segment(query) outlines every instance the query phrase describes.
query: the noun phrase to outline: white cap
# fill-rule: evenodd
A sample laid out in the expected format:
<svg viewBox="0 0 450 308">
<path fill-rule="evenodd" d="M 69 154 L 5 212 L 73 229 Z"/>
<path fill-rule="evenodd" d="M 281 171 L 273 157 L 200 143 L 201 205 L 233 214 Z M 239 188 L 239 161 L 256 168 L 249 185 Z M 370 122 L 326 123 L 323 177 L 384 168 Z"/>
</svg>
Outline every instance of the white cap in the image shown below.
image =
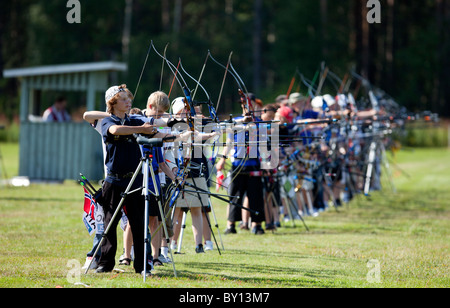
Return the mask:
<svg viewBox="0 0 450 308">
<path fill-rule="evenodd" d="M 181 112 L 185 107 L 184 97 L 178 97 L 172 101 L 172 114 L 177 114 Z"/>
<path fill-rule="evenodd" d="M 323 97 L 321 96 L 316 96 L 312 99 L 311 104 L 311 106 L 314 108 L 322 108 L 323 104 Z"/>
<path fill-rule="evenodd" d="M 105 93 L 105 103 L 106 103 L 110 100 L 118 93 L 122 91 L 126 91 L 122 88 L 119 88 L 119 86 L 111 86 Z"/>
<path fill-rule="evenodd" d="M 330 94 L 326 94 L 322 96 L 324 97 L 323 98 L 328 106 L 333 106 L 331 105 L 335 104 L 335 100 Z"/>
</svg>

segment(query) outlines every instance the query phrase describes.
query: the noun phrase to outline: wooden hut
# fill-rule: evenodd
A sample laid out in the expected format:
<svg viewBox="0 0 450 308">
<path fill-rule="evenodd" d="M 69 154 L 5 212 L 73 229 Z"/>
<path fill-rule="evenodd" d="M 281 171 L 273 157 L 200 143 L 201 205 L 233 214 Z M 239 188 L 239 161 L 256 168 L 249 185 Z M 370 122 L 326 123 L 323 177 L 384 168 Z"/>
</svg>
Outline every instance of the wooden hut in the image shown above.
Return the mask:
<svg viewBox="0 0 450 308">
<path fill-rule="evenodd" d="M 70 64 L 10 69 L 3 70 L 4 78 L 19 78 L 21 82 L 20 103 L 20 141 L 19 176 L 26 176 L 32 180 L 41 180 L 60 181 L 68 179 L 78 179 L 80 171 L 90 179 L 97 180 L 103 178 L 103 157 L 100 135 L 85 122 L 49 122 L 35 121 L 32 115 L 39 100 L 38 96 L 41 91 L 50 90 L 59 91 L 84 91 L 86 95 L 86 110 L 95 110 L 96 93 L 102 93 L 98 98 L 104 100 L 104 93 L 109 86 L 110 73 L 127 70 L 127 64 L 115 62 L 96 62 L 91 63 Z"/>
</svg>

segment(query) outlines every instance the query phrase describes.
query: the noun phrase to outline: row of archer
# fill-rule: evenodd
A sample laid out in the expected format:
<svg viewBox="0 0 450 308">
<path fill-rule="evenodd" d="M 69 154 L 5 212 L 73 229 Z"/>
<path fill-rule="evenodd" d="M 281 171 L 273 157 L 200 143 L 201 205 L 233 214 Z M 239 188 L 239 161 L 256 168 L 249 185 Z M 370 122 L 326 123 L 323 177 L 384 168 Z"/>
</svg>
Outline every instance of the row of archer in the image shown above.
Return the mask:
<svg viewBox="0 0 450 308">
<path fill-rule="evenodd" d="M 252 94 L 248 95 L 252 104 L 245 106 L 245 99 L 241 101 L 245 115 L 252 114 L 261 123 L 277 127 L 278 154 L 277 165 L 263 168 L 249 158 L 235 160 L 228 175 L 228 191 L 231 196 L 247 197 L 246 203 L 251 210 L 260 212 L 264 209 L 266 229 L 273 230 L 280 225 L 280 215 L 284 214 L 287 220 L 301 219 L 308 230 L 302 215 L 315 215 L 332 205 L 337 211 L 342 202 L 347 202 L 362 192 L 367 196 L 371 190 L 381 189 L 380 175 L 383 168 L 394 191 L 389 162 L 385 154 L 387 148 L 395 150 L 399 145 L 392 137 L 392 133 L 397 130 L 401 131 L 411 116 L 388 95 L 354 72 L 348 73 L 353 78 L 340 79 L 326 67 L 322 66 L 319 83 L 317 87 L 297 71 L 291 83 L 287 94 L 278 96 L 275 103 L 265 105 Z M 236 233 L 235 223 L 240 220 L 240 228 L 249 229 L 248 220 L 255 221 L 254 217 L 248 217 L 248 212 L 229 211 L 226 233 Z M 336 86 L 337 95 L 320 94 L 323 83 L 330 78 L 340 81 L 340 86 Z M 308 88 L 306 97 L 297 92 L 290 93 L 297 76 Z M 224 160 L 222 157 L 216 167 L 218 171 L 219 187 L 224 180 Z M 226 144 L 242 144 L 244 140 L 235 133 L 233 141 L 229 135 Z M 367 92 L 355 100 L 362 84 Z M 263 230 L 254 225 L 251 230 L 257 234 L 262 234 Z M 357 89 L 349 90 L 353 81 Z M 233 182 L 237 180 L 240 188 L 235 188 Z M 238 146 L 235 146 L 234 156 L 239 152 Z M 226 155 L 230 149 L 226 146 L 223 154 Z M 261 164 L 268 158 L 260 157 Z M 252 144 L 246 140 L 249 149 Z"/>
<path fill-rule="evenodd" d="M 352 102 L 352 95 L 340 93 L 334 102 L 327 96 L 320 96 L 320 91 L 316 89 L 313 96 L 303 97 L 295 93 L 280 99 L 278 104 L 263 105 L 261 101 L 249 93 L 234 69 L 229 58 L 225 71 L 232 75 L 238 84 L 243 110 L 243 116 L 232 121 L 243 126 L 252 126 L 258 130 L 264 127 L 267 134 L 280 140 L 274 147 L 281 150 L 275 152 L 279 156 L 278 165 L 272 168 L 261 170 L 263 159 L 256 148 L 256 155 L 251 156 L 254 141 L 258 146 L 266 140 L 248 140 L 252 135 L 248 129 L 235 130 L 227 135 L 227 141 L 218 162 L 213 154 L 208 163 L 219 172 L 223 172 L 226 159 L 231 160 L 228 190 L 229 204 L 226 233 L 234 233 L 236 229 L 234 224 L 239 221 L 244 221 L 243 228 L 251 228 L 254 234 L 263 234 L 262 223 L 266 222 L 266 229 L 273 227 L 282 204 L 291 218 L 295 217 L 294 210 L 300 217 L 307 212 L 314 213 L 313 205 L 331 199 L 337 208 L 339 202 L 335 188 L 339 179 L 345 178 L 344 184 L 352 185 L 350 193 L 358 193 L 357 181 L 353 182 L 343 175 L 348 173 L 350 177 L 359 176 L 366 168 L 366 174 L 370 174 L 368 183 L 372 183 L 372 170 L 377 170 L 376 152 L 382 148 L 377 140 L 384 140 L 385 132 L 392 129 L 392 115 L 381 119 L 383 105 L 381 103 L 369 110 L 356 110 L 357 104 Z M 196 202 L 201 204 L 201 208 L 208 204 L 212 207 L 207 186 L 201 186 L 197 181 L 188 182 L 185 176 L 190 173 L 192 178 L 202 178 L 206 181 L 212 181 L 212 168 L 208 171 L 195 174 L 194 169 L 203 162 L 196 162 L 188 155 L 179 155 L 174 163 L 177 170 L 172 176 L 165 195 L 165 203 L 171 209 L 181 204 L 180 195 L 192 212 L 194 207 L 185 200 L 190 196 L 190 203 Z M 179 68 L 186 74 L 180 60 L 178 66 L 171 64 L 165 56 L 161 56 L 174 75 L 175 79 L 183 90 L 184 97 L 174 100 L 171 111 L 184 115 L 183 119 L 175 120 L 176 124 L 183 121 L 187 124 L 186 130 L 195 133 L 196 108 L 194 99 Z M 360 170 L 350 170 L 347 166 L 339 172 L 342 159 L 358 163 L 368 161 L 362 166 L 355 166 Z M 220 127 L 216 112 L 209 101 L 210 119 Z M 276 136 L 271 134 L 272 130 L 271 126 L 278 126 L 280 133 Z M 188 149 L 196 146 L 194 142 L 180 143 Z M 361 147 L 371 149 L 352 152 L 351 147 L 357 148 L 356 143 Z M 245 224 L 246 217 L 242 213 L 250 214 L 251 226 Z M 357 157 L 363 153 L 370 159 L 361 160 Z M 207 146 L 220 148 L 220 144 L 213 142 Z M 314 196 L 306 193 L 316 188 Z M 379 100 L 372 92 L 369 98 Z M 293 120 L 295 112 L 301 119 Z M 307 189 L 308 183 L 313 183 L 312 189 Z M 295 198 L 292 198 L 292 187 L 294 187 Z M 204 90 L 197 79 L 196 84 Z M 218 175 L 215 181 L 221 181 Z M 161 126 L 160 122 L 153 125 Z M 208 197 L 202 202 L 203 196 Z M 374 116 L 379 117 L 374 122 Z M 168 235 L 165 227 L 166 239 Z M 375 147 L 370 146 L 375 142 Z M 325 78 L 323 73 L 321 79 Z"/>
</svg>

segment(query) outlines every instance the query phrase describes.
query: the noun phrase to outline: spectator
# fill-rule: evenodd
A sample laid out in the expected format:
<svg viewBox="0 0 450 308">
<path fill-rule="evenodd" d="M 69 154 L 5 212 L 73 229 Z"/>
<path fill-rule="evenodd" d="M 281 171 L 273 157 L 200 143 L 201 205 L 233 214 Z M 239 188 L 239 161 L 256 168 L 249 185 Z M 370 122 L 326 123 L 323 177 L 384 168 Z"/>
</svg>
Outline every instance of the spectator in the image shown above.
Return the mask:
<svg viewBox="0 0 450 308">
<path fill-rule="evenodd" d="M 46 109 L 43 114 L 43 121 L 46 122 L 69 122 L 71 121 L 71 117 L 67 111 L 66 110 L 67 100 L 63 97 L 58 97 L 55 101 L 53 105 Z"/>
</svg>

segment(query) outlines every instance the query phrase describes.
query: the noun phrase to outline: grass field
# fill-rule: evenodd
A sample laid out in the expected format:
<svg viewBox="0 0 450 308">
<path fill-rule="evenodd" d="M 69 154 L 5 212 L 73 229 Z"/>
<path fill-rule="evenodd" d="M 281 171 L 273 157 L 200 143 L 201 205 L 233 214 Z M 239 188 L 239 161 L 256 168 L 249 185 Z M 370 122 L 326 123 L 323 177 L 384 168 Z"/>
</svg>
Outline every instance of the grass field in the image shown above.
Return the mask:
<svg viewBox="0 0 450 308">
<path fill-rule="evenodd" d="M 449 251 L 450 219 L 450 151 L 446 149 L 417 149 L 413 151 L 401 151 L 393 158 L 389 153 L 396 191 L 394 194 L 384 176 L 382 191 L 373 193 L 370 199 L 360 196 L 337 212 L 332 209 L 315 218 L 305 217 L 310 232 L 306 231 L 300 221 L 295 222 L 296 226 L 285 223 L 276 232 L 258 236 L 242 230 L 235 235 L 224 235 L 226 206 L 220 202 L 214 203 L 225 250 L 196 254 L 189 219 L 183 246 L 183 254 L 174 256 L 178 277 L 174 278 L 172 266 L 157 267 L 154 276 L 145 282 L 129 267 L 122 267 L 123 273 L 77 275 L 77 264 L 83 265 L 86 253 L 91 249 L 92 242 L 81 220 L 83 197 L 81 186 L 71 181 L 60 184 L 33 184 L 26 188 L 0 186 L 0 287 L 84 287 L 73 283 L 80 282 L 91 287 L 115 287 L 252 288 L 324 287 L 365 288 L 404 288 L 450 287 Z M 17 175 L 17 144 L 0 144 L 8 176 Z M 214 227 L 215 233 L 220 246 L 218 232 Z M 123 232 L 118 229 L 119 239 Z"/>
</svg>

